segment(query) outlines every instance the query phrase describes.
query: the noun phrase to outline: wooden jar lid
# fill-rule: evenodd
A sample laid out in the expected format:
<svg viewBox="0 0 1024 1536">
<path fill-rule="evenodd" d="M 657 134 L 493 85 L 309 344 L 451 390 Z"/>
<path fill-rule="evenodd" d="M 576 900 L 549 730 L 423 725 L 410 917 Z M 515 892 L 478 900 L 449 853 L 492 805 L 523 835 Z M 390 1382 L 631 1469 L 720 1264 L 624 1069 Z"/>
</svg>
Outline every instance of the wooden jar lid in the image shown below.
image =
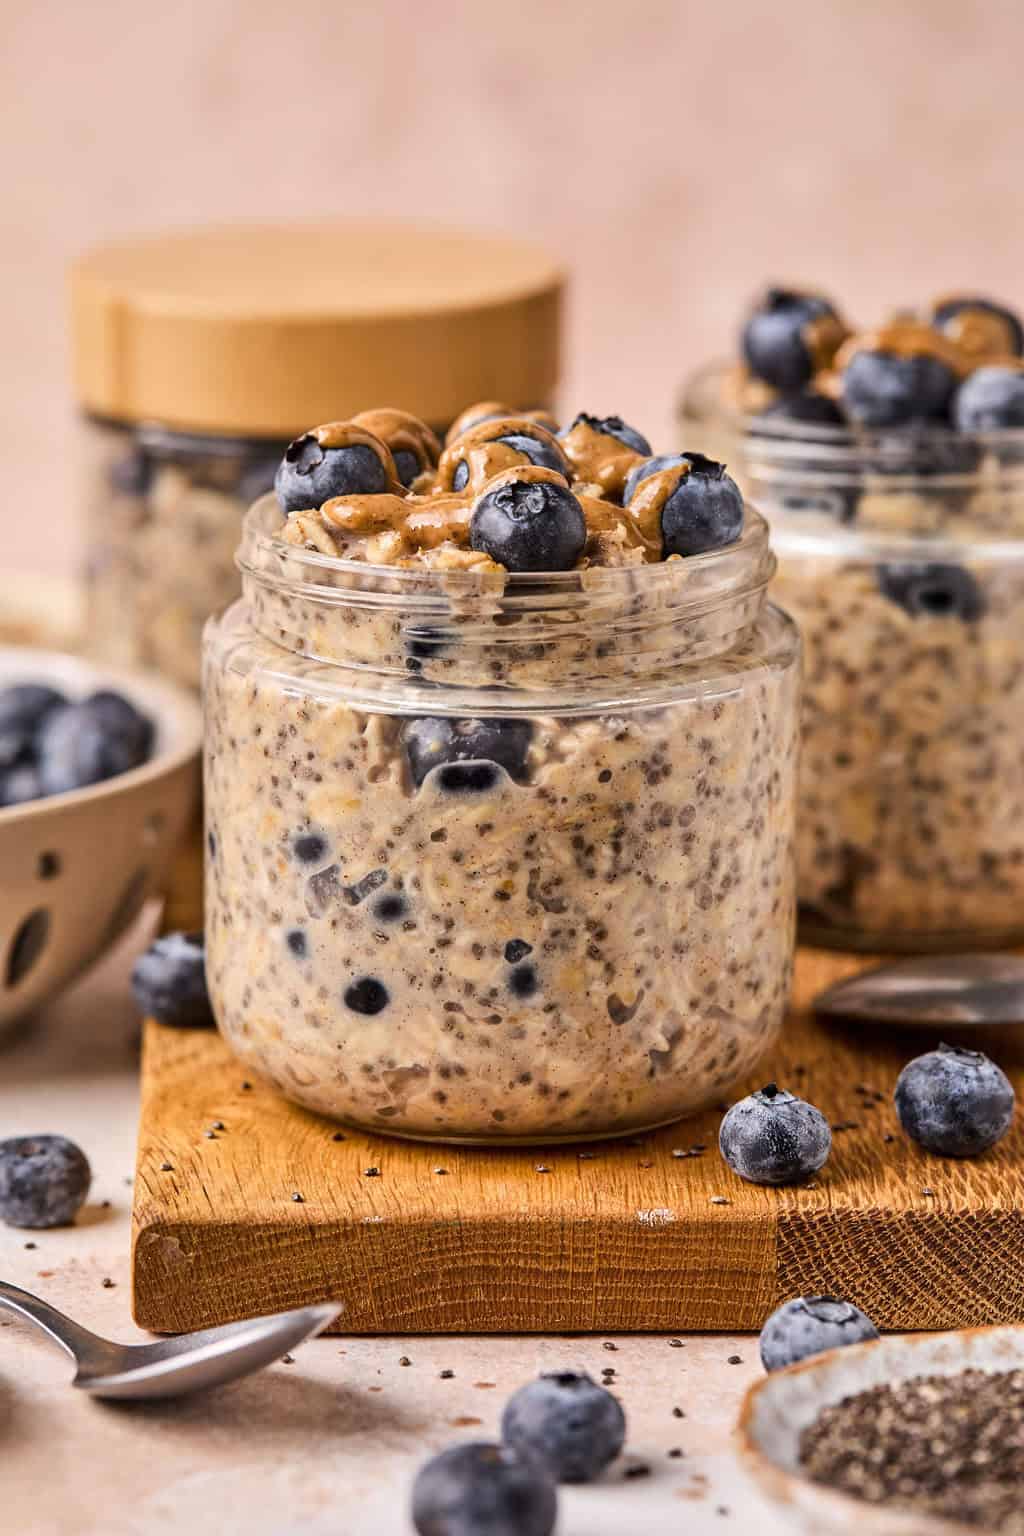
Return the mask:
<svg viewBox="0 0 1024 1536">
<path fill-rule="evenodd" d="M 563 273 L 547 253 L 525 242 L 400 223 L 339 222 L 210 228 L 102 245 L 83 255 L 71 272 L 72 341 L 76 395 L 86 411 L 122 421 L 155 421 L 181 430 L 285 438 L 321 421 L 341 419 L 373 406 L 389 405 L 413 412 L 433 425 L 445 426 L 472 400 L 499 399 L 524 409 L 551 401 L 558 377 Z"/>
</svg>

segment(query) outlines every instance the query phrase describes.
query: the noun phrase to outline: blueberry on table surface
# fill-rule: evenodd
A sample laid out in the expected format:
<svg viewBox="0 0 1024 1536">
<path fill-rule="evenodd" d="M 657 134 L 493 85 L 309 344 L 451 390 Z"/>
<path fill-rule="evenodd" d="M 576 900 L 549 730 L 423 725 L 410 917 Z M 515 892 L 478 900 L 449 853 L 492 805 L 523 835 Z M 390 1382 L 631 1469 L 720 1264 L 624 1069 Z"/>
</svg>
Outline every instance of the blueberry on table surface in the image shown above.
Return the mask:
<svg viewBox="0 0 1024 1536">
<path fill-rule="evenodd" d="M 665 501 L 661 513 L 663 555 L 693 556 L 720 549 L 736 541 L 742 532 L 744 519 L 744 498 L 734 480 L 725 473 L 724 465 L 697 453 L 687 453 L 675 457 L 675 462 L 689 467 Z M 646 476 L 642 473 L 631 485 L 627 481 L 626 504 L 633 498 Z M 650 461 L 659 463 L 659 468 L 668 467 L 668 462 Z"/>
<path fill-rule="evenodd" d="M 853 353 L 841 376 L 841 396 L 843 409 L 848 419 L 863 427 L 881 428 L 947 420 L 950 406 L 958 381 L 956 373 L 941 359 L 925 352 L 903 355 L 883 350 L 864 348 Z"/>
<path fill-rule="evenodd" d="M 794 393 L 803 389 L 815 372 L 817 360 L 809 332 L 812 325 L 823 320 L 831 321 L 837 343 L 841 334 L 838 316 L 829 302 L 820 296 L 776 288 L 768 291 L 749 317 L 742 334 L 742 353 L 751 373 L 784 393 Z"/>
<path fill-rule="evenodd" d="M 893 1098 L 900 1122 L 909 1136 L 928 1151 L 947 1157 L 974 1157 L 996 1144 L 1010 1129 L 1016 1100 L 1013 1088 L 1003 1071 L 982 1052 L 942 1044 L 937 1049 L 912 1060 L 900 1073 Z"/>
<path fill-rule="evenodd" d="M 876 578 L 881 594 L 900 607 L 913 618 L 947 618 L 966 623 L 976 622 L 983 617 L 986 606 L 984 595 L 977 581 L 969 571 L 959 565 L 923 564 L 884 564 L 877 568 Z"/>
<path fill-rule="evenodd" d="M 584 549 L 587 533 L 582 507 L 567 485 L 551 481 L 511 478 L 483 493 L 474 504 L 470 526 L 470 545 L 512 572 L 550 572 L 572 569 Z"/>
<path fill-rule="evenodd" d="M 727 1164 L 742 1178 L 753 1183 L 778 1186 L 796 1183 L 809 1177 L 825 1164 L 831 1149 L 831 1133 L 828 1122 L 818 1109 L 790 1093 L 770 1084 L 732 1106 L 722 1120 L 719 1138 L 720 1151 Z"/>
<path fill-rule="evenodd" d="M 557 1513 L 557 1488 L 543 1465 L 509 1446 L 480 1442 L 452 1446 L 423 1465 L 416 1478 L 412 1489 L 412 1519 L 419 1536 L 551 1536 Z"/>
<path fill-rule="evenodd" d="M 202 934 L 175 932 L 159 937 L 137 960 L 132 971 L 132 990 L 137 1005 L 143 1014 L 165 1025 L 180 1028 L 210 1028 L 215 1024 L 206 981 L 204 943 Z"/>
<path fill-rule="evenodd" d="M 615 1397 L 585 1374 L 568 1371 L 545 1374 L 519 1389 L 509 1400 L 503 1412 L 501 1428 L 504 1441 L 525 1455 L 543 1462 L 557 1482 L 578 1483 L 594 1480 L 622 1449 L 626 1430 L 624 1412 Z"/>
<path fill-rule="evenodd" d="M 765 1370 L 772 1372 L 827 1350 L 878 1338 L 878 1331 L 864 1312 L 851 1303 L 832 1296 L 798 1297 L 778 1307 L 766 1320 L 760 1335 L 760 1354 Z"/>
<path fill-rule="evenodd" d="M 1024 427 L 1024 370 L 1003 366 L 992 365 L 979 368 L 962 383 L 953 401 L 953 419 L 961 432 L 985 432 Z"/>
<path fill-rule="evenodd" d="M 50 795 L 68 792 L 101 782 L 140 766 L 148 759 L 153 743 L 153 724 L 120 694 L 102 690 L 81 701 L 52 710 L 44 717 L 36 739 L 37 762 L 43 794 Z"/>
<path fill-rule="evenodd" d="M 18 1136 L 0 1142 L 0 1218 L 9 1225 L 21 1228 L 49 1228 L 71 1223 L 86 1199 L 91 1182 L 91 1170 L 86 1156 L 75 1143 L 60 1135 Z"/>
<path fill-rule="evenodd" d="M 1024 354 L 1024 328 L 1017 314 L 1005 306 L 983 297 L 953 296 L 937 302 L 932 311 L 932 325 L 969 352 L 996 355 L 1000 353 L 1019 356 Z"/>
<path fill-rule="evenodd" d="M 643 434 L 628 424 L 619 415 L 612 415 L 603 418 L 581 411 L 562 435 L 567 437 L 575 427 L 582 423 L 598 434 L 615 438 L 627 448 L 646 457 L 652 454 L 651 445 Z"/>
<path fill-rule="evenodd" d="M 496 764 L 513 779 L 522 780 L 526 773 L 526 758 L 532 736 L 532 723 L 513 719 L 493 718 L 459 720 L 446 717 L 423 717 L 409 720 L 402 729 L 402 740 L 414 786 L 418 789 L 432 769 L 469 764 Z M 458 777 L 449 776 L 448 789 L 459 788 Z"/>
<path fill-rule="evenodd" d="M 318 508 L 333 497 L 385 493 L 390 487 L 388 471 L 382 458 L 369 444 L 357 442 L 334 448 L 322 446 L 314 433 L 305 433 L 290 444 L 277 470 L 274 484 L 279 504 L 285 513 Z"/>
</svg>

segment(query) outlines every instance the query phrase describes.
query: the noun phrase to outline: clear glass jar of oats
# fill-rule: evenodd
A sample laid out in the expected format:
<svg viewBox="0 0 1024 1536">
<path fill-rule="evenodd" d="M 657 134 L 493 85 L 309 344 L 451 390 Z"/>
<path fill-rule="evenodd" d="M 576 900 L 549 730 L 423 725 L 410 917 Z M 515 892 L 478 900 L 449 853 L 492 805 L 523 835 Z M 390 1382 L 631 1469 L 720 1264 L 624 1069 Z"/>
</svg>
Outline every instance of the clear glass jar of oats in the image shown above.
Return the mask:
<svg viewBox="0 0 1024 1536">
<path fill-rule="evenodd" d="M 561 272 L 545 253 L 521 242 L 397 224 L 338 223 L 213 228 L 104 245 L 85 254 L 71 272 L 72 338 L 76 395 L 82 410 L 82 505 L 86 526 L 86 647 L 94 657 L 116 663 L 152 666 L 184 684 L 198 686 L 202 626 L 207 616 L 233 600 L 240 589 L 234 558 L 245 508 L 270 486 L 284 447 L 308 422 L 356 412 L 366 398 L 385 398 L 443 429 L 469 399 L 498 398 L 523 406 L 545 406 L 553 399 L 558 375 Z"/>
<path fill-rule="evenodd" d="M 921 950 L 1003 945 L 1024 939 L 1024 429 L 967 434 L 940 426 L 870 431 L 808 425 L 779 415 L 743 416 L 723 409 L 725 369 L 709 368 L 691 380 L 682 410 L 685 438 L 722 457 L 769 522 L 780 566 L 772 593 L 801 626 L 805 651 L 801 788 L 797 833 L 801 935 L 810 942 L 874 950 Z"/>
<path fill-rule="evenodd" d="M 779 1031 L 789 990 L 794 928 L 793 827 L 797 739 L 798 640 L 792 623 L 764 598 L 773 563 L 764 522 L 753 512 L 736 544 L 685 560 L 528 574 L 480 569 L 374 566 L 280 541 L 281 512 L 268 496 L 248 514 L 240 554 L 244 597 L 206 630 L 207 971 L 219 1025 L 240 1057 L 300 1104 L 376 1131 L 428 1139 L 509 1143 L 627 1134 L 717 1103 L 752 1068 Z"/>
</svg>

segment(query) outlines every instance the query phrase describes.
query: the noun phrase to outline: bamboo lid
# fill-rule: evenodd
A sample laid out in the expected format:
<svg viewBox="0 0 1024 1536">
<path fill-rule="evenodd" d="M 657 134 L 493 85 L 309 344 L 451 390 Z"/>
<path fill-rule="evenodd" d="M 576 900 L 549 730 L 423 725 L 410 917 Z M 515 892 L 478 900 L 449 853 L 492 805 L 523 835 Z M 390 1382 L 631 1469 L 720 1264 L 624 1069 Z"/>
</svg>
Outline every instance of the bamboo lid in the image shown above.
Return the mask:
<svg viewBox="0 0 1024 1536">
<path fill-rule="evenodd" d="M 526 409 L 550 401 L 558 378 L 562 273 L 547 253 L 525 242 L 414 225 L 354 222 L 209 228 L 103 245 L 86 253 L 70 272 L 75 393 L 81 405 L 93 414 L 125 421 L 155 421 L 184 430 L 288 438 L 316 422 L 341 419 L 373 406 L 395 406 L 444 427 L 472 400 L 495 398 Z"/>
</svg>

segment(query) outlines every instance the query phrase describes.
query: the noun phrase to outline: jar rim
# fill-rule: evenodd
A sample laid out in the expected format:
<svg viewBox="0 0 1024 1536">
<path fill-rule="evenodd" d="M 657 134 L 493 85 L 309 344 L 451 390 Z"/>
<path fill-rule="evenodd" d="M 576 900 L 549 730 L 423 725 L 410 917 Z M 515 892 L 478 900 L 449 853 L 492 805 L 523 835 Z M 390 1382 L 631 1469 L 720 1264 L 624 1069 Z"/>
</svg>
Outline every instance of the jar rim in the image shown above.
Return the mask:
<svg viewBox="0 0 1024 1536">
<path fill-rule="evenodd" d="M 279 537 L 282 515 L 272 491 L 256 500 L 245 513 L 236 561 L 243 575 L 261 581 L 272 578 L 314 601 L 319 596 L 337 603 L 339 586 L 347 591 L 347 600 L 405 601 L 416 607 L 492 594 L 500 599 L 503 611 L 513 608 L 550 607 L 561 599 L 574 606 L 591 599 L 661 591 L 688 583 L 696 578 L 704 599 L 719 588 L 714 579 L 719 574 L 722 600 L 766 586 L 775 568 L 766 520 L 748 501 L 745 505 L 744 527 L 739 539 L 721 549 L 680 559 L 639 565 L 595 566 L 546 573 L 435 569 L 425 566 L 400 567 L 347 559 L 285 543 Z M 289 576 L 283 582 L 280 566 L 287 561 Z"/>
</svg>

